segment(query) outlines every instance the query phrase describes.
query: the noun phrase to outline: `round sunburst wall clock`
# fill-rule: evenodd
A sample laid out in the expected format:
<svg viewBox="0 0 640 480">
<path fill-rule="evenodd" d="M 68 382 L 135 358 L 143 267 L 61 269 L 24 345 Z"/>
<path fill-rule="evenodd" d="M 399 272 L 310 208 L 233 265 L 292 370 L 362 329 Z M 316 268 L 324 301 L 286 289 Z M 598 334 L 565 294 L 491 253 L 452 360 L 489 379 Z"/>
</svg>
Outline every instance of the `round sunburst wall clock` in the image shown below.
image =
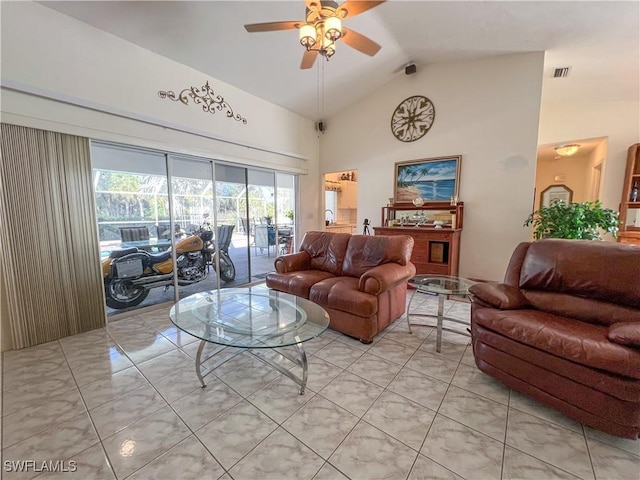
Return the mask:
<svg viewBox="0 0 640 480">
<path fill-rule="evenodd" d="M 402 101 L 395 110 L 391 118 L 391 129 L 394 136 L 399 140 L 405 142 L 413 142 L 423 137 L 429 130 L 433 124 L 435 116 L 435 108 L 433 104 L 427 97 L 421 96 L 412 96 Z"/>
</svg>

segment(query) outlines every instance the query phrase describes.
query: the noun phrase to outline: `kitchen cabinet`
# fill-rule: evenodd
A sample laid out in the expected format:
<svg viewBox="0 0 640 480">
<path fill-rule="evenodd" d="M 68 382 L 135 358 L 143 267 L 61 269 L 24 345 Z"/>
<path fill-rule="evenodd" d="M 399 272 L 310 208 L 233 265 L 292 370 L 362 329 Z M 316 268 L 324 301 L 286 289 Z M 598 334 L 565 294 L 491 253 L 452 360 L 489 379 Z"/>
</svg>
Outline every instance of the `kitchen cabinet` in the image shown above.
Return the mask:
<svg viewBox="0 0 640 480">
<path fill-rule="evenodd" d="M 356 225 L 346 224 L 333 224 L 331 225 L 325 226 L 325 230 L 335 233 L 346 233 L 353 234 L 354 229 Z"/>
<path fill-rule="evenodd" d="M 341 189 L 338 193 L 337 199 L 338 201 L 338 208 L 343 209 L 357 209 L 358 186 L 358 182 L 348 181 L 341 181 Z"/>
</svg>

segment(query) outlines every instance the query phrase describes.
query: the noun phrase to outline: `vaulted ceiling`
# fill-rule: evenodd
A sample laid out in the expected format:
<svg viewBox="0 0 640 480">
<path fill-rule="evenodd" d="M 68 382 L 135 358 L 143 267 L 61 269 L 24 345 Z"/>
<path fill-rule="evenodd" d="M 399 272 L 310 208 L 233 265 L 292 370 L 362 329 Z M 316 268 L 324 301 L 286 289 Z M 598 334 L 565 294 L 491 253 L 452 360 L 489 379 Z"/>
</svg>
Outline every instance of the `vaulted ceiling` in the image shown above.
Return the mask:
<svg viewBox="0 0 640 480">
<path fill-rule="evenodd" d="M 299 44 L 297 30 L 247 34 L 244 24 L 288 20 L 304 20 L 305 6 L 303 0 L 265 1 L 224 1 L 192 2 L 102 1 L 40 2 L 44 5 L 214 77 L 311 119 L 332 116 L 401 74 L 408 62 L 415 62 L 419 71 L 432 64 L 535 51 L 546 51 L 542 102 L 559 100 L 586 101 L 638 100 L 640 71 L 640 2 L 598 1 L 410 1 L 390 0 L 374 9 L 345 20 L 344 25 L 369 37 L 383 47 L 375 57 L 368 57 L 340 42 L 330 62 L 320 59 L 312 70 L 299 70 L 303 47 Z M 555 67 L 572 66 L 569 78 L 551 79 Z M 321 79 L 324 83 L 324 102 L 318 100 L 318 85 Z"/>
</svg>

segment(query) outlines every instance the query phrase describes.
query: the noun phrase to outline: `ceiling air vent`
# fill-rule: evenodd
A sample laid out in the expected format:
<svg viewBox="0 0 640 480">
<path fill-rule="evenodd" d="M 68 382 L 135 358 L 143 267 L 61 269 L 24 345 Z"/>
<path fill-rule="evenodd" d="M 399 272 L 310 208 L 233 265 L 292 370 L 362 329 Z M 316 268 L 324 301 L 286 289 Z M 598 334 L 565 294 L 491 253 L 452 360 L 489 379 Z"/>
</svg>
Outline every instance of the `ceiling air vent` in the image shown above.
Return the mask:
<svg viewBox="0 0 640 480">
<path fill-rule="evenodd" d="M 555 68 L 553 75 L 553 78 L 561 78 L 568 77 L 571 69 L 571 67 L 561 67 L 559 68 Z"/>
</svg>

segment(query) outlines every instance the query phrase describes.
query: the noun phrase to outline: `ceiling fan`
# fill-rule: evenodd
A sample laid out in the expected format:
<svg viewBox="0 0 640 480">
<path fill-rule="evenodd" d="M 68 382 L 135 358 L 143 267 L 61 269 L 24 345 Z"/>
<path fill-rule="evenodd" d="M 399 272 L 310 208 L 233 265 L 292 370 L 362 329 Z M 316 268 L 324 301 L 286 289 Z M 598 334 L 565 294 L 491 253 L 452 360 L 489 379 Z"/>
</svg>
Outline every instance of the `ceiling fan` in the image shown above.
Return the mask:
<svg viewBox="0 0 640 480">
<path fill-rule="evenodd" d="M 339 39 L 351 47 L 372 57 L 380 50 L 381 46 L 362 34 L 342 26 L 342 20 L 352 17 L 378 6 L 386 1 L 347 0 L 339 6 L 336 1 L 326 0 L 304 0 L 306 5 L 306 21 L 285 21 L 254 24 L 245 25 L 245 29 L 251 33 L 283 30 L 298 29 L 300 42 L 306 49 L 301 64 L 300 69 L 308 69 L 312 67 L 318 55 L 324 56 L 327 60 L 335 53 L 336 43 Z"/>
</svg>

